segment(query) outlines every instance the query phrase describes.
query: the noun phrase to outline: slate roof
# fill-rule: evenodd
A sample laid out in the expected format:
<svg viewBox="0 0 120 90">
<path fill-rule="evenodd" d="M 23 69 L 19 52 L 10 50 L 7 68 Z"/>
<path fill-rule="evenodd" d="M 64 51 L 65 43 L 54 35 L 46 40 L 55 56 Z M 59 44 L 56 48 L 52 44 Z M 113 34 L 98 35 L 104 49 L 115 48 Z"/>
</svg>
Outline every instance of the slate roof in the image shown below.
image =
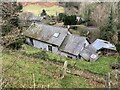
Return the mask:
<svg viewBox="0 0 120 90">
<path fill-rule="evenodd" d="M 28 19 L 31 21 L 42 21 L 43 19 L 43 17 L 39 16 L 33 16 Z"/>
<path fill-rule="evenodd" d="M 32 24 L 24 33 L 23 31 L 23 35 L 33 38 L 37 39 L 38 40 L 46 42 L 57 46 L 60 46 L 65 38 L 68 32 L 68 29 L 67 28 L 57 27 L 52 26 L 48 25 L 35 23 L 36 24 Z M 59 33 L 59 36 L 57 37 L 52 36 L 56 33 Z"/>
<path fill-rule="evenodd" d="M 94 55 L 92 54 L 96 55 L 97 53 L 96 54 L 97 50 L 98 49 L 96 49 L 91 45 L 89 45 L 84 49 L 83 50 L 80 54 L 85 60 L 90 60 L 91 55 Z M 97 58 L 96 57 L 96 59 L 97 59 Z"/>
<path fill-rule="evenodd" d="M 63 43 L 60 49 L 62 51 L 69 53 L 73 55 L 77 55 L 83 50 L 85 43 L 87 37 L 85 37 L 69 34 L 71 35 L 67 35 L 67 37 L 66 37 L 64 42 Z"/>
<path fill-rule="evenodd" d="M 114 50 L 116 51 L 116 49 L 115 45 L 112 44 L 108 41 L 107 41 L 100 39 L 96 39 L 92 44 L 92 46 L 98 50 L 102 49 L 102 48 Z"/>
<path fill-rule="evenodd" d="M 116 48 L 115 45 L 114 45 L 107 41 L 99 39 L 97 39 L 90 45 L 89 45 L 84 49 L 83 50 L 80 54 L 84 59 L 89 60 L 90 60 L 92 55 L 96 55 L 96 58 L 93 59 L 97 60 L 98 59 L 98 55 L 97 51 L 104 48 L 106 49 L 115 50 L 116 52 Z"/>
</svg>

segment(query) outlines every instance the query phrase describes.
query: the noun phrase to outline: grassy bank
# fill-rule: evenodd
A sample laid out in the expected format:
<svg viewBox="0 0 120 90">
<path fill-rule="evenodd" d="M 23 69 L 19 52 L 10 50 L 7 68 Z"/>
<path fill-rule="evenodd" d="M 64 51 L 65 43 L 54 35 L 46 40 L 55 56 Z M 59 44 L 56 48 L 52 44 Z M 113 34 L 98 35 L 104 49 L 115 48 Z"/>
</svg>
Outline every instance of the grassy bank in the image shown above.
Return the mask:
<svg viewBox="0 0 120 90">
<path fill-rule="evenodd" d="M 77 60 L 69 59 L 65 57 L 61 56 L 63 57 L 61 57 L 58 55 L 48 52 L 47 53 L 49 57 L 49 60 L 57 62 L 61 62 L 64 63 L 64 61 L 68 61 L 68 64 L 71 66 L 73 66 L 78 69 L 82 70 L 86 70 L 93 73 L 103 75 L 111 71 L 113 70 L 110 68 L 110 64 L 114 63 L 118 61 L 116 58 L 116 56 L 103 56 L 99 58 L 96 62 L 89 62 L 82 60 Z M 41 52 L 41 50 L 27 45 L 24 45 L 24 49 L 26 54 L 35 54 L 33 53 Z"/>
<path fill-rule="evenodd" d="M 23 55 L 16 51 L 16 52 L 3 53 L 2 57 L 3 63 L 3 82 L 4 82 L 3 86 L 8 88 L 12 87 L 13 88 L 25 88 L 29 87 L 34 88 L 34 87 L 48 88 L 77 88 L 94 87 L 96 86 L 91 86 L 89 82 L 85 79 L 82 77 L 71 75 L 67 74 L 64 79 L 60 79 L 60 77 L 61 67 L 58 66 L 54 64 L 48 63 L 43 60 L 42 60 L 35 58 L 28 57 L 24 55 Z"/>
</svg>

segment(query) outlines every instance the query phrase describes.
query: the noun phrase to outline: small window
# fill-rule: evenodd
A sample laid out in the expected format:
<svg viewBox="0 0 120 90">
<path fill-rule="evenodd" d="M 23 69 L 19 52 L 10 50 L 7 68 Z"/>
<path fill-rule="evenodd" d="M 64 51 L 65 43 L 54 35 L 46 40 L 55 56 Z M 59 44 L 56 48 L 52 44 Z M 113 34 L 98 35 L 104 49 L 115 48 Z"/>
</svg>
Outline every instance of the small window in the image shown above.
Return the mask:
<svg viewBox="0 0 120 90">
<path fill-rule="evenodd" d="M 107 44 L 109 43 L 107 42 L 103 42 Z"/>
<path fill-rule="evenodd" d="M 34 45 L 33 40 L 31 37 L 30 40 L 31 45 L 35 46 Z"/>
<path fill-rule="evenodd" d="M 66 56 L 71 59 L 72 59 L 72 56 Z"/>
<path fill-rule="evenodd" d="M 48 50 L 52 52 L 52 46 L 48 45 Z"/>
<path fill-rule="evenodd" d="M 57 38 L 58 37 L 60 33 L 53 33 L 55 34 L 52 36 Z"/>
</svg>

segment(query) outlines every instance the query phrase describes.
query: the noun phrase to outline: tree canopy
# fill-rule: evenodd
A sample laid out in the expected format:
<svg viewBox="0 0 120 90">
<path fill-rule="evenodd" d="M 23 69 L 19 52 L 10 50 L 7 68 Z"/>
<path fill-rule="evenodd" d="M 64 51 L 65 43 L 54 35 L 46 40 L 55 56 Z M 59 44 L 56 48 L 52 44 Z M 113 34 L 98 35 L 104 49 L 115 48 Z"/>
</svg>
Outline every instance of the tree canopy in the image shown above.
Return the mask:
<svg viewBox="0 0 120 90">
<path fill-rule="evenodd" d="M 19 18 L 18 18 L 20 11 L 21 13 L 22 8 L 22 4 L 15 2 L 2 2 L 2 34 L 3 36 L 8 33 L 12 30 L 18 27 L 19 27 Z"/>
</svg>

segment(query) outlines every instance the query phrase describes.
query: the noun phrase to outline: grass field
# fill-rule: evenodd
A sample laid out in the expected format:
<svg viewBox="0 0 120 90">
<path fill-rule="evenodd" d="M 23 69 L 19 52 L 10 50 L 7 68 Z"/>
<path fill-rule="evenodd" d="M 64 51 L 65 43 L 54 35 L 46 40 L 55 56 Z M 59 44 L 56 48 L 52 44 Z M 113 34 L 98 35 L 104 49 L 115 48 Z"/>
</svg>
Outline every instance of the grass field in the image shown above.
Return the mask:
<svg viewBox="0 0 120 90">
<path fill-rule="evenodd" d="M 64 8 L 60 6 L 55 5 L 51 7 L 47 7 L 38 5 L 28 5 L 24 7 L 23 8 L 23 12 L 32 12 L 33 14 L 37 16 L 41 14 L 39 13 L 41 13 L 43 9 L 46 10 L 47 14 L 51 16 L 52 15 L 56 15 L 56 13 L 60 13 L 64 12 Z"/>
<path fill-rule="evenodd" d="M 94 87 L 96 86 L 92 86 L 85 78 L 68 74 L 63 78 L 65 79 L 60 79 L 60 75 L 59 77 L 61 71 L 61 67 L 58 66 L 50 63 L 48 63 L 43 60 L 38 59 L 34 58 L 28 57 L 19 53 L 20 52 L 13 52 L 9 53 L 3 53 L 2 57 L 3 63 L 3 80 L 5 83 L 4 87 L 11 88 L 9 87 L 16 88 L 32 88 L 36 87 L 47 88 L 75 88 L 79 87 L 80 88 L 90 87 Z"/>
</svg>

